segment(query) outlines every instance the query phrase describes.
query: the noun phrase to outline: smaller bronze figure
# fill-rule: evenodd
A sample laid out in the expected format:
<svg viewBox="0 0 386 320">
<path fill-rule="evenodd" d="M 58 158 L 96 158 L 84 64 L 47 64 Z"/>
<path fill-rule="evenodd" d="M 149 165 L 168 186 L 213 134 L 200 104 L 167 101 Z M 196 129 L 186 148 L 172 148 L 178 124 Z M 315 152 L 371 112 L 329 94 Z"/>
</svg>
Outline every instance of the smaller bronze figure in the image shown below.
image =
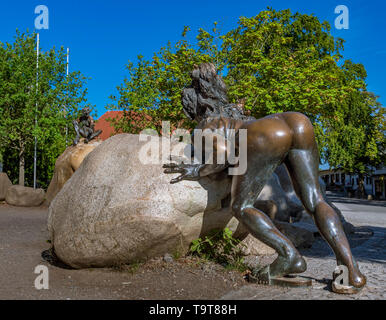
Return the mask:
<svg viewBox="0 0 386 320">
<path fill-rule="evenodd" d="M 95 127 L 94 121 L 90 114 L 91 111 L 89 107 L 82 108 L 81 115 L 78 120 L 73 120 L 73 123 L 76 134 L 76 136 L 73 143 L 74 146 L 78 144 L 81 137 L 85 138 L 84 142 L 87 143 L 98 136 L 102 133 L 102 130 L 99 130 L 95 131 L 94 129 L 94 125 Z"/>
</svg>

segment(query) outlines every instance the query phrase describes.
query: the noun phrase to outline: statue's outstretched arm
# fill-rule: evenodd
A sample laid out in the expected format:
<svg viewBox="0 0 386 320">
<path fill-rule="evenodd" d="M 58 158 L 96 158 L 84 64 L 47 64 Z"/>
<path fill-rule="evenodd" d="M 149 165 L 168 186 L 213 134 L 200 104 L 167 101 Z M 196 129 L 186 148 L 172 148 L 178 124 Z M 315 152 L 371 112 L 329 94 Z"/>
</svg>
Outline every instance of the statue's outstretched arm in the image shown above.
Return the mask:
<svg viewBox="0 0 386 320">
<path fill-rule="evenodd" d="M 217 132 L 212 131 L 213 134 L 207 133 L 204 137 L 200 137 L 202 140 L 202 146 L 204 150 L 194 150 L 195 154 L 198 152 L 202 152 L 202 161 L 198 164 L 184 164 L 182 158 L 174 157 L 170 159 L 178 162 L 163 165 L 165 169 L 164 173 L 182 173 L 179 177 L 171 180 L 171 183 L 176 183 L 182 180 L 198 180 L 203 177 L 218 173 L 223 171 L 230 166 L 226 159 L 227 149 L 227 144 L 222 135 Z M 207 146 L 205 143 L 205 139 L 209 139 L 214 142 Z M 209 162 L 208 159 L 212 159 Z"/>
<path fill-rule="evenodd" d="M 180 173 L 181 175 L 171 180 L 171 184 L 184 180 L 198 181 L 201 178 L 213 174 L 221 172 L 226 169 L 229 165 L 225 164 L 221 165 L 213 164 L 186 164 L 182 163 L 178 164 L 174 163 L 164 164 L 162 168 L 165 168 L 164 173 L 170 174 L 175 173 Z"/>
</svg>

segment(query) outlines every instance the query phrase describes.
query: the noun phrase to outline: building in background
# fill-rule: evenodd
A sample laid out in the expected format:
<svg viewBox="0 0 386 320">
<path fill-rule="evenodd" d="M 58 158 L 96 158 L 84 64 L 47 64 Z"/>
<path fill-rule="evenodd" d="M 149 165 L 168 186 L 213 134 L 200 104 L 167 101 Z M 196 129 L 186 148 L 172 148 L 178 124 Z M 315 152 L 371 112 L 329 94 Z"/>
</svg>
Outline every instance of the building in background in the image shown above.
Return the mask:
<svg viewBox="0 0 386 320">
<path fill-rule="evenodd" d="M 99 118 L 95 123 L 95 130 L 102 130 L 102 133 L 97 138 L 103 141 L 116 134 L 121 133 L 116 130 L 113 126 L 112 122 L 107 119 L 113 119 L 117 120 L 121 119 L 124 115 L 124 111 L 108 111 Z M 144 115 L 134 111 L 129 111 L 129 118 L 132 125 L 139 124 L 143 122 L 143 120 L 150 121 L 152 118 L 148 115 Z"/>
<path fill-rule="evenodd" d="M 378 199 L 386 199 L 386 183 L 385 179 L 386 173 L 386 168 L 385 166 L 377 170 L 375 170 L 372 176 L 373 182 L 373 195 Z"/>
<path fill-rule="evenodd" d="M 356 174 L 352 174 L 345 172 L 341 170 L 333 170 L 329 169 L 327 170 L 321 170 L 319 174 L 326 184 L 326 188 L 332 190 L 344 191 L 348 195 L 353 194 L 357 189 L 359 185 L 359 176 Z M 367 195 L 371 195 L 374 199 L 386 199 L 386 184 L 385 180 L 386 172 L 386 167 L 384 166 L 378 168 L 373 168 L 371 174 L 364 176 L 364 189 Z"/>
<path fill-rule="evenodd" d="M 102 133 L 97 138 L 103 141 L 114 135 L 118 133 L 112 125 L 112 123 L 106 119 L 119 119 L 123 116 L 123 112 L 121 111 L 108 111 L 99 118 L 95 123 L 95 131 L 100 130 L 102 130 Z"/>
</svg>

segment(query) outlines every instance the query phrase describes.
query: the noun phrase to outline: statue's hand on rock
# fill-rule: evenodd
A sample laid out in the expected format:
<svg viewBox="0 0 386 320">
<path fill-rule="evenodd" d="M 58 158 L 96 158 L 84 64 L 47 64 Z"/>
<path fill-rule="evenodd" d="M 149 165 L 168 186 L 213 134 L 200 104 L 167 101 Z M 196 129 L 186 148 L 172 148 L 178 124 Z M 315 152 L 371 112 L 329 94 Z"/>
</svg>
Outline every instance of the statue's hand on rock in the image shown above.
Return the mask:
<svg viewBox="0 0 386 320">
<path fill-rule="evenodd" d="M 182 158 L 171 158 L 172 161 L 175 161 L 179 163 L 173 163 L 165 164 L 164 163 L 163 168 L 165 168 L 164 173 L 168 174 L 177 173 L 181 173 L 181 175 L 176 178 L 173 179 L 169 182 L 172 184 L 179 182 L 183 180 L 187 180 L 196 181 L 200 179 L 200 175 L 199 170 L 202 166 L 201 164 L 186 164 L 182 162 Z"/>
</svg>

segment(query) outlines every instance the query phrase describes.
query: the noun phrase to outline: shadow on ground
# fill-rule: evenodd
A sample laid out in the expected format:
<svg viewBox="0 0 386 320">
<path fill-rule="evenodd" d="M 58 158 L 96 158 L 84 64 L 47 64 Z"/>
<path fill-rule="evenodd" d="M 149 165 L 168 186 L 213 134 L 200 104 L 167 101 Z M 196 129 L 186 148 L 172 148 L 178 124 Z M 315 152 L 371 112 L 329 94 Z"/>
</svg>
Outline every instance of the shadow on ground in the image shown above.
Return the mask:
<svg viewBox="0 0 386 320">
<path fill-rule="evenodd" d="M 63 269 L 74 270 L 76 270 L 75 269 L 61 261 L 57 256 L 53 248 L 49 248 L 51 249 L 45 250 L 41 253 L 41 257 L 46 261 L 52 265 Z"/>
<path fill-rule="evenodd" d="M 359 227 L 356 227 L 354 233 L 348 236 L 353 255 L 359 261 L 367 261 L 379 263 L 386 265 L 386 228 L 382 227 L 368 226 L 363 226 Z M 307 257 L 321 258 L 326 257 L 333 257 L 334 255 L 332 250 L 327 243 L 322 237 L 318 236 L 311 248 L 300 249 L 301 254 Z"/>
</svg>

